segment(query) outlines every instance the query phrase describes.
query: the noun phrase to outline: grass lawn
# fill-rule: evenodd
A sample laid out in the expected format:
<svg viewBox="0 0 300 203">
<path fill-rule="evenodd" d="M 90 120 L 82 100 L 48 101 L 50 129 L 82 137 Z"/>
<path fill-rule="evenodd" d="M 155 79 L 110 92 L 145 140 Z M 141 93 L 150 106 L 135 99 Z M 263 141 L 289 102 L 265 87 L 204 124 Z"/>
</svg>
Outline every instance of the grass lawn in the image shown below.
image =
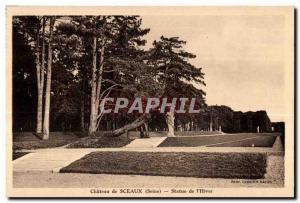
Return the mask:
<svg viewBox="0 0 300 203">
<path fill-rule="evenodd" d="M 128 139 L 126 136 L 112 137 L 107 136 L 103 135 L 103 136 L 92 137 L 88 137 L 82 138 L 79 140 L 67 146 L 69 147 L 66 148 L 115 148 L 122 147 L 130 143 L 133 140 Z"/>
<path fill-rule="evenodd" d="M 278 133 L 262 133 L 258 134 L 254 133 L 239 133 L 237 134 L 229 134 L 210 136 L 185 137 L 169 137 L 161 143 L 158 147 L 189 147 L 206 146 L 210 145 L 215 146 L 222 146 L 220 143 L 224 144 L 223 146 L 232 147 L 251 147 L 254 141 L 255 146 L 258 147 L 272 147 L 273 144 L 276 136 L 281 135 Z M 237 143 L 233 143 L 238 140 L 242 140 L 245 139 L 247 140 L 239 142 Z"/>
<path fill-rule="evenodd" d="M 38 138 L 34 135 L 35 134 L 30 132 L 27 132 L 23 133 L 14 133 L 13 136 L 13 150 L 29 149 L 50 148 L 63 146 L 78 140 L 81 135 L 77 133 L 65 132 L 50 132 L 49 140 L 42 140 Z"/>
<path fill-rule="evenodd" d="M 248 139 L 239 141 L 226 143 L 222 144 L 210 145 L 210 147 L 253 147 L 251 146 L 258 147 L 272 147 L 275 141 L 276 137 L 277 136 L 260 136 L 262 137 L 257 137 L 252 139 Z"/>
<path fill-rule="evenodd" d="M 220 132 L 216 131 L 209 132 L 205 131 L 176 131 L 174 132 L 176 136 L 201 136 L 206 135 L 221 134 Z M 148 132 L 150 137 L 165 137 L 167 136 L 167 132 L 165 131 L 150 131 Z M 129 138 L 133 139 L 140 138 L 140 132 L 138 131 L 129 131 Z"/>
<path fill-rule="evenodd" d="M 13 160 L 15 160 L 29 153 L 27 152 L 13 152 Z"/>
<path fill-rule="evenodd" d="M 103 173 L 108 174 L 129 174 L 146 175 L 169 176 L 197 177 L 206 178 L 235 178 L 256 179 L 263 178 L 266 171 L 266 154 L 256 153 L 211 153 L 193 152 L 189 153 L 159 152 L 93 152 L 74 162 L 60 171 L 66 173 L 90 173 L 99 174 Z"/>
</svg>

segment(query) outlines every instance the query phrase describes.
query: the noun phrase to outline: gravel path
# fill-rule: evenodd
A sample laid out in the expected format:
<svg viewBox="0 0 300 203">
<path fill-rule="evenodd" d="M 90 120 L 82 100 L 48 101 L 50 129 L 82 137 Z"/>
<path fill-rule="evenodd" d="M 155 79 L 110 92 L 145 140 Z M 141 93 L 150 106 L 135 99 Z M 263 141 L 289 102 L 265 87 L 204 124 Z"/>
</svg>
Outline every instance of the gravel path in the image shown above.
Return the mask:
<svg viewBox="0 0 300 203">
<path fill-rule="evenodd" d="M 235 187 L 282 187 L 282 184 L 268 179 L 255 180 L 239 179 L 224 179 L 200 178 L 178 177 L 152 176 L 130 175 L 120 175 L 98 174 L 88 174 L 66 173 L 35 172 L 34 172 L 13 172 L 13 186 L 17 188 L 89 188 L 153 188 L 209 188 L 226 187 L 224 188 Z"/>
<path fill-rule="evenodd" d="M 278 182 L 278 184 L 283 184 L 284 182 L 284 156 L 273 155 L 269 155 L 267 161 L 267 173 L 265 174 L 265 178 L 270 180 L 273 182 Z"/>
<path fill-rule="evenodd" d="M 132 141 L 132 142 L 125 146 L 125 148 L 151 148 L 156 147 L 164 141 L 167 137 L 151 137 L 149 138 L 139 139 L 139 138 Z"/>
</svg>

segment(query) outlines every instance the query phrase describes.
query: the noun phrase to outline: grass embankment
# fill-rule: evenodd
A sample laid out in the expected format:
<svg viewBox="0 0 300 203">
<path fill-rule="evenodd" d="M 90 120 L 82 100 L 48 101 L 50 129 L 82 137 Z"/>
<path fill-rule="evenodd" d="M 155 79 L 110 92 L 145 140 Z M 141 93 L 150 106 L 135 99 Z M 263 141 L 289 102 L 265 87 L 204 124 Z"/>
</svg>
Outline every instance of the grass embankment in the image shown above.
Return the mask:
<svg viewBox="0 0 300 203">
<path fill-rule="evenodd" d="M 111 137 L 103 135 L 102 136 L 90 137 L 81 138 L 81 139 L 67 146 L 67 148 L 117 148 L 122 147 L 130 143 L 132 141 L 125 136 L 113 137 Z"/>
<path fill-rule="evenodd" d="M 175 135 L 178 136 L 196 136 L 209 135 L 222 134 L 218 131 L 210 131 L 212 132 L 206 131 L 175 131 Z"/>
<path fill-rule="evenodd" d="M 176 131 L 174 132 L 176 136 L 199 136 L 208 135 L 221 134 L 220 132 L 216 131 L 209 132 L 207 131 Z M 167 136 L 167 132 L 165 131 L 150 131 L 148 132 L 150 137 L 165 137 Z M 140 132 L 138 131 L 129 131 L 128 136 L 133 139 L 138 138 L 140 138 Z"/>
<path fill-rule="evenodd" d="M 226 143 L 213 145 L 210 145 L 210 147 L 272 147 L 274 142 L 276 138 L 275 136 L 261 136 L 263 137 L 258 137 L 251 139 L 249 139 L 238 141 Z"/>
<path fill-rule="evenodd" d="M 255 147 L 272 147 L 273 144 L 278 133 L 268 134 L 270 133 L 262 133 L 258 134 L 254 133 L 241 133 L 237 134 L 230 134 L 220 135 L 208 136 L 186 137 L 169 137 L 161 143 L 158 147 L 196 147 L 200 146 L 229 147 L 251 147 L 253 143 Z"/>
<path fill-rule="evenodd" d="M 74 162 L 60 171 L 60 172 L 83 173 L 90 173 L 99 174 L 103 173 L 108 174 L 131 174 L 144 175 L 167 176 L 200 177 L 203 178 L 235 178 L 256 179 L 263 178 L 266 171 L 266 155 L 258 153 L 207 153 L 193 152 L 189 153 L 161 152 L 94 152 L 87 155 L 81 159 Z"/>
<path fill-rule="evenodd" d="M 116 137 L 112 137 L 106 136 L 106 134 L 102 132 L 97 132 L 95 136 L 91 137 L 87 136 L 87 132 L 51 132 L 48 140 L 42 140 L 37 137 L 34 133 L 28 132 L 23 133 L 14 133 L 13 140 L 13 150 L 20 150 L 24 149 L 28 150 L 32 149 L 51 148 L 64 146 L 68 144 L 68 148 L 105 148 L 122 147 L 130 143 L 132 141 L 125 136 Z"/>
<path fill-rule="evenodd" d="M 50 148 L 63 146 L 73 142 L 79 139 L 83 135 L 79 133 L 73 132 L 50 132 L 50 135 L 48 140 L 42 140 L 35 136 L 35 134 L 30 132 L 26 132 L 24 133 L 14 133 L 13 138 L 13 150 L 31 149 Z"/>
<path fill-rule="evenodd" d="M 13 160 L 15 160 L 29 153 L 27 152 L 13 152 Z"/>
</svg>

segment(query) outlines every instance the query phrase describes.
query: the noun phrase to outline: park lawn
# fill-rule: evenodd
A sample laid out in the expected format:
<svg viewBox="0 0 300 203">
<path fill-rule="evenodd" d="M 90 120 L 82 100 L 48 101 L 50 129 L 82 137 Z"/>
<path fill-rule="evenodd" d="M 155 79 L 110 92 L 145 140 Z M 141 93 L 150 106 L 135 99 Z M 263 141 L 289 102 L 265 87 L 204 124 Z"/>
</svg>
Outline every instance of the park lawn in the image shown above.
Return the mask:
<svg viewBox="0 0 300 203">
<path fill-rule="evenodd" d="M 206 131 L 175 131 L 175 136 L 196 136 L 211 135 L 222 134 L 218 131 L 214 131 L 210 132 Z M 167 136 L 167 132 L 165 131 L 150 131 L 148 132 L 150 137 L 165 137 Z M 128 136 L 133 139 L 140 138 L 140 132 L 138 131 L 129 131 L 129 132 Z"/>
<path fill-rule="evenodd" d="M 82 138 L 81 139 L 68 145 L 67 148 L 116 148 L 123 147 L 130 143 L 132 140 L 126 137 L 127 136 L 112 137 L 104 135 L 100 136 L 92 137 L 88 137 Z"/>
<path fill-rule="evenodd" d="M 219 146 L 218 144 L 224 143 L 228 143 L 227 146 L 230 146 L 235 147 L 233 146 L 239 147 L 243 145 L 245 147 L 252 143 L 250 141 L 255 140 L 256 140 L 256 145 L 254 146 L 267 147 L 272 147 L 273 144 L 276 136 L 281 135 L 278 133 L 259 133 L 261 134 L 253 133 L 239 133 L 235 134 L 229 134 L 219 135 L 205 136 L 183 137 L 169 137 L 162 142 L 158 147 L 187 147 L 210 146 Z M 248 140 L 249 142 L 242 142 L 239 144 L 232 144 L 236 141 L 242 140 L 244 139 Z M 261 144 L 259 146 L 260 140 L 262 140 Z"/>
<path fill-rule="evenodd" d="M 79 139 L 82 135 L 78 133 L 64 132 L 50 132 L 50 135 L 48 140 L 42 140 L 35 136 L 34 133 L 26 132 L 24 133 L 14 133 L 13 138 L 13 150 L 22 150 L 24 149 L 29 150 L 34 149 L 49 148 L 60 147 L 71 143 Z"/>
<path fill-rule="evenodd" d="M 208 131 L 176 131 L 174 132 L 175 136 L 198 136 L 209 135 L 213 135 L 222 134 L 218 131 L 210 131 L 212 132 Z"/>
<path fill-rule="evenodd" d="M 59 171 L 63 173 L 81 173 L 104 174 L 129 174 L 144 175 L 167 176 L 197 177 L 202 178 L 229 178 L 252 179 L 256 179 L 263 178 L 266 171 L 266 154 L 260 153 L 222 153 L 182 152 L 178 153 L 174 152 L 126 152 L 94 152 L 89 154 L 65 167 Z"/>
<path fill-rule="evenodd" d="M 252 139 L 248 139 L 239 141 L 232 142 L 221 144 L 208 145 L 210 146 L 208 147 L 253 147 L 272 147 L 275 141 L 276 137 L 277 136 L 260 136 L 262 137 L 257 137 Z"/>
</svg>

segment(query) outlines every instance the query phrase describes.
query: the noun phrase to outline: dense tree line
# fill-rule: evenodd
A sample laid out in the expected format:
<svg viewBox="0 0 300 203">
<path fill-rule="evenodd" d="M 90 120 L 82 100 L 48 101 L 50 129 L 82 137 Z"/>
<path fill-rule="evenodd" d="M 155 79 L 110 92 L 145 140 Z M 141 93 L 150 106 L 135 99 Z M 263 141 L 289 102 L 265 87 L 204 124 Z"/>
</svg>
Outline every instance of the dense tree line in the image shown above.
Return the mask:
<svg viewBox="0 0 300 203">
<path fill-rule="evenodd" d="M 205 107 L 204 91 L 194 87 L 191 82 L 205 85 L 203 80 L 204 75 L 200 67 L 196 67 L 188 61 L 196 56 L 184 50 L 185 41 L 177 37 L 161 37 L 159 41 L 154 41 L 151 48 L 147 50 L 143 49 L 146 41 L 143 37 L 151 30 L 142 28 L 142 19 L 138 16 L 19 16 L 13 18 L 13 127 L 15 131 L 35 131 L 44 139 L 48 139 L 49 131 L 72 130 L 78 130 L 87 131 L 91 134 L 98 130 L 112 130 L 112 135 L 117 136 L 127 131 L 140 127 L 147 129 L 149 123 L 153 123 L 157 117 L 164 118 L 166 123 L 171 122 L 168 128 L 172 136 L 174 132 L 174 120 L 178 115 L 160 115 L 155 112 L 148 114 L 104 114 L 99 105 L 102 100 L 107 97 L 126 97 L 132 100 L 136 97 L 146 98 L 151 97 L 198 97 L 197 107 Z"/>
<path fill-rule="evenodd" d="M 259 132 L 284 132 L 284 124 L 280 123 L 272 123 L 267 115 L 266 111 L 249 112 L 233 111 L 230 107 L 222 105 L 221 106 L 215 105 L 213 106 L 208 106 L 202 111 L 198 114 L 194 115 L 190 114 L 185 114 L 177 115 L 175 121 L 175 126 L 174 126 L 177 131 L 221 131 L 227 133 L 254 132 L 257 132 L 259 126 Z M 158 115 L 149 124 L 151 130 L 163 131 L 167 129 L 167 125 L 164 120 L 164 116 Z"/>
</svg>

